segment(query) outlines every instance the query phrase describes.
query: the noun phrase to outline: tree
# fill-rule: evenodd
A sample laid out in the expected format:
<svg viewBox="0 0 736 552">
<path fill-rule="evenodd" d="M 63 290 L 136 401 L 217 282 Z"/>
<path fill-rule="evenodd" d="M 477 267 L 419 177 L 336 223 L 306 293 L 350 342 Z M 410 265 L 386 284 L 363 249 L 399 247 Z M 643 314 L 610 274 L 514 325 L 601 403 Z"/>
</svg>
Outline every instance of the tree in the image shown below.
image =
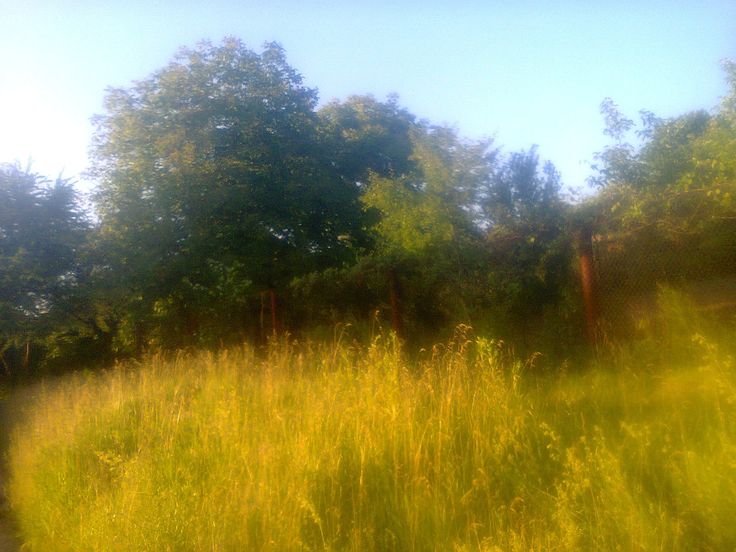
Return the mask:
<svg viewBox="0 0 736 552">
<path fill-rule="evenodd" d="M 569 288 L 572 253 L 571 240 L 567 227 L 567 208 L 560 196 L 561 183 L 558 173 L 549 161 L 540 169 L 536 147 L 528 151 L 513 153 L 501 162 L 481 191 L 479 201 L 484 217 L 490 261 L 488 287 L 495 329 L 509 335 L 509 331 L 518 330 L 525 339 L 532 321 L 537 320 L 548 309 L 555 307 L 566 307 L 570 300 L 565 295 Z"/>
<path fill-rule="evenodd" d="M 219 47 L 204 42 L 194 49 L 183 49 L 169 65 L 128 89 L 110 89 L 106 101 L 106 114 L 96 118 L 93 174 L 100 180 L 96 203 L 110 258 L 108 263 L 129 287 L 131 321 L 125 324 L 136 335 L 165 332 L 165 341 L 178 335 L 180 342 L 202 334 L 204 324 L 215 324 L 222 330 L 240 330 L 252 314 L 243 295 L 267 290 L 273 295 L 297 275 L 334 265 L 349 254 L 349 238 L 361 216 L 354 186 L 340 177 L 319 138 L 316 91 L 304 86 L 300 75 L 287 64 L 282 47 L 270 42 L 260 54 L 247 49 L 239 40 L 227 39 Z M 223 319 L 202 308 L 213 303 L 236 306 Z"/>
<path fill-rule="evenodd" d="M 357 256 L 373 247 L 370 230 L 377 222 L 374 212 L 362 209 L 362 196 L 366 191 L 370 177 L 399 178 L 415 170 L 413 134 L 418 127 L 415 117 L 405 109 L 400 107 L 396 96 L 390 96 L 384 103 L 371 96 L 359 96 L 355 95 L 342 102 L 334 100 L 318 110 L 319 124 L 319 137 L 325 156 L 326 162 L 334 171 L 343 184 L 342 189 L 350 196 L 345 198 L 345 203 L 351 205 L 352 211 L 346 218 L 353 221 L 353 225 L 343 237 L 346 244 L 350 245 Z"/>
<path fill-rule="evenodd" d="M 413 132 L 413 170 L 401 176 L 385 177 L 372 173 L 363 199 L 366 209 L 377 213 L 377 222 L 374 228 L 376 246 L 367 263 L 383 274 L 390 302 L 394 330 L 402 334 L 405 318 L 411 318 L 414 324 L 427 326 L 434 330 L 449 322 L 468 321 L 470 304 L 476 303 L 467 292 L 482 263 L 479 250 L 480 232 L 474 222 L 475 210 L 474 199 L 476 191 L 491 169 L 495 155 L 489 142 L 470 143 L 460 140 L 452 130 L 442 127 L 418 128 Z"/>
<path fill-rule="evenodd" d="M 627 144 L 621 146 L 631 153 L 625 157 L 614 158 L 604 152 L 598 156 L 601 161 L 595 181 L 603 188 L 599 198 L 602 208 L 611 212 L 603 218 L 609 231 L 632 234 L 654 232 L 662 239 L 677 241 L 691 235 L 717 231 L 715 226 L 731 219 L 733 212 L 732 198 L 736 179 L 736 164 L 733 160 L 736 152 L 734 113 L 731 98 L 736 95 L 736 77 L 733 72 L 733 64 L 725 63 L 731 91 L 725 99 L 720 110 L 713 114 L 699 110 L 668 119 L 660 119 L 647 112 L 642 112 L 642 129 L 638 132 L 641 142 L 637 147 Z M 605 109 L 607 119 L 619 120 L 625 118 L 619 114 L 612 116 Z M 610 129 L 605 133 L 622 139 Z"/>
<path fill-rule="evenodd" d="M 381 219 L 379 209 L 365 208 L 365 195 L 371 192 L 371 183 L 378 179 L 394 180 L 407 178 L 417 170 L 413 136 L 422 129 L 412 114 L 400 107 L 396 96 L 391 96 L 385 101 L 378 101 L 372 96 L 352 96 L 344 101 L 332 101 L 319 110 L 319 137 L 326 161 L 344 185 L 346 194 L 344 205 L 351 206 L 345 217 L 353 223 L 347 232 L 341 237 L 351 253 L 343 262 L 327 269 L 314 272 L 294 280 L 290 289 L 299 299 L 301 322 L 311 326 L 369 319 L 385 295 L 386 271 L 376 253 L 381 247 L 375 230 Z"/>
<path fill-rule="evenodd" d="M 486 224 L 490 229 L 525 225 L 557 218 L 562 204 L 560 198 L 561 181 L 558 174 L 552 163 L 546 162 L 541 171 L 539 169 L 539 157 L 535 146 L 531 150 L 512 153 L 491 177 L 482 191 L 480 200 L 485 217 Z"/>
<path fill-rule="evenodd" d="M 628 133 L 634 126 L 634 121 L 623 115 L 618 106 L 611 98 L 605 98 L 600 105 L 600 110 L 605 122 L 604 134 L 613 139 L 613 144 L 607 147 L 603 151 L 596 154 L 597 161 L 592 167 L 595 174 L 589 178 L 589 184 L 602 188 L 611 182 L 625 182 L 637 178 L 638 168 L 635 158 L 635 147 L 625 140 Z M 647 114 L 646 121 L 654 125 L 658 121 Z"/>
<path fill-rule="evenodd" d="M 331 160 L 341 177 L 350 182 L 365 186 L 371 173 L 385 177 L 404 175 L 414 169 L 412 133 L 419 127 L 415 117 L 405 109 L 400 107 L 396 96 L 390 96 L 386 102 L 381 102 L 369 96 L 351 96 L 345 102 L 332 101 L 319 110 L 320 126 L 323 141 L 327 146 Z"/>
<path fill-rule="evenodd" d="M 733 200 L 736 190 L 736 125 L 733 99 L 736 95 L 736 72 L 732 63 L 725 63 L 730 90 L 719 109 L 712 112 L 700 110 L 667 119 L 658 118 L 648 112 L 642 112 L 642 122 L 636 146 L 627 143 L 612 131 L 606 132 L 621 142 L 615 147 L 629 152 L 624 156 L 608 155 L 613 148 L 608 148 L 600 155 L 595 180 L 602 189 L 586 208 L 595 213 L 593 220 L 598 237 L 599 269 L 608 297 L 609 318 L 618 318 L 620 309 L 635 297 L 653 293 L 657 284 L 679 285 L 699 279 L 730 276 L 736 273 L 736 205 Z M 626 119 L 622 114 L 605 118 L 615 121 Z"/>
<path fill-rule="evenodd" d="M 42 344 L 51 335 L 76 323 L 76 305 L 74 299 L 78 293 L 80 274 L 79 255 L 86 242 L 89 224 L 80 208 L 71 182 L 60 178 L 53 183 L 38 175 L 14 165 L 1 165 L 0 170 L 0 361 L 6 373 L 17 372 L 19 366 L 28 369 L 37 355 L 32 358 L 31 344 Z"/>
</svg>

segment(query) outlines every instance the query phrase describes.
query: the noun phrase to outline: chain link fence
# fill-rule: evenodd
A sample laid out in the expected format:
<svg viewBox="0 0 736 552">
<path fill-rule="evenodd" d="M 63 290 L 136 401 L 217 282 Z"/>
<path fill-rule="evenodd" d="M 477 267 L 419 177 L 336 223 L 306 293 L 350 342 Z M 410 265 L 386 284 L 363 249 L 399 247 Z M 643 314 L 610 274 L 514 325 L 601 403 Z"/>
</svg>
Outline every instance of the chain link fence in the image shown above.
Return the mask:
<svg viewBox="0 0 736 552">
<path fill-rule="evenodd" d="M 713 316 L 733 319 L 736 314 L 736 234 L 709 238 L 701 235 L 686 235 L 665 239 L 655 232 L 639 232 L 635 234 L 594 235 L 592 239 L 598 313 L 602 330 L 618 336 L 631 334 L 639 321 L 651 316 L 657 310 L 659 291 L 664 288 L 671 289 L 683 295 L 698 312 L 706 312 Z"/>
</svg>

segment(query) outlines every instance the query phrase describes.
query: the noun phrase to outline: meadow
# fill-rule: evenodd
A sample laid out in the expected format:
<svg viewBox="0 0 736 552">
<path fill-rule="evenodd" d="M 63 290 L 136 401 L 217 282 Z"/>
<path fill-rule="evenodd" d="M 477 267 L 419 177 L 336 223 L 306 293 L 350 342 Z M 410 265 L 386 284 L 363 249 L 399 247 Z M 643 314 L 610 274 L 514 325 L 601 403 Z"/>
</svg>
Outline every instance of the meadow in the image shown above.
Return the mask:
<svg viewBox="0 0 736 552">
<path fill-rule="evenodd" d="M 469 337 L 461 327 L 449 343 L 408 356 L 391 336 L 378 336 L 365 347 L 338 337 L 325 345 L 276 340 L 263 352 L 247 346 L 220 352 L 154 356 L 100 373 L 80 373 L 37 388 L 10 443 L 10 500 L 27 548 L 34 551 L 253 550 L 729 550 L 736 548 L 736 380 L 728 342 L 696 334 L 674 346 L 655 348 L 650 344 L 611 350 L 585 369 L 538 370 L 536 357 L 517 361 L 502 342 Z"/>
<path fill-rule="evenodd" d="M 0 163 L 0 552 L 21 547 L 25 551 L 498 551 L 557 550 L 736 551 L 736 62 L 723 60 L 727 88 L 719 106 L 663 118 L 643 109 L 637 124 L 608 96 L 599 104 L 606 137 L 589 156 L 590 177 L 566 182 L 538 146 L 508 151 L 494 136 L 472 140 L 408 110 L 393 93 L 382 100 L 369 93 L 319 102 L 319 90 L 294 67 L 277 41 L 253 50 L 233 36 L 180 49 L 164 67 L 108 89 L 94 118 L 83 194 L 74 178 L 48 178 L 19 163 Z"/>
</svg>

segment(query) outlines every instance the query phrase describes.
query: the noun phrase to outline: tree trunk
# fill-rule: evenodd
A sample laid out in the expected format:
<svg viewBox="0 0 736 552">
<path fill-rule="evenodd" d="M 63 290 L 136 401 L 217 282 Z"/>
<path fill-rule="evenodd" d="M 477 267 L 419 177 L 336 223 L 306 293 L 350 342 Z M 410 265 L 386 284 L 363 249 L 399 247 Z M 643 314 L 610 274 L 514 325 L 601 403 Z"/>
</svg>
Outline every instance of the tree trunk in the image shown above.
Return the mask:
<svg viewBox="0 0 736 552">
<path fill-rule="evenodd" d="M 25 346 L 24 351 L 23 362 L 22 367 L 23 365 L 23 370 L 26 374 L 30 369 L 31 355 L 31 344 L 30 340 L 27 340 Z"/>
<path fill-rule="evenodd" d="M 271 320 L 272 335 L 277 335 L 280 329 L 278 323 L 279 322 L 277 313 L 277 309 L 278 305 L 277 296 L 275 290 L 271 289 L 269 291 L 270 300 Z"/>
<path fill-rule="evenodd" d="M 398 337 L 403 338 L 404 334 L 403 317 L 401 309 L 400 294 L 400 290 L 398 280 L 395 269 L 391 268 L 388 274 L 389 291 L 391 311 L 392 329 Z"/>
<path fill-rule="evenodd" d="M 266 342 L 265 325 L 265 292 L 260 292 L 260 302 L 259 325 L 259 332 L 261 344 Z"/>
<path fill-rule="evenodd" d="M 596 339 L 599 311 L 596 281 L 593 261 L 592 232 L 589 227 L 584 227 L 578 233 L 576 237 L 582 291 L 585 309 L 586 325 L 586 331 L 589 342 L 594 343 Z"/>
</svg>

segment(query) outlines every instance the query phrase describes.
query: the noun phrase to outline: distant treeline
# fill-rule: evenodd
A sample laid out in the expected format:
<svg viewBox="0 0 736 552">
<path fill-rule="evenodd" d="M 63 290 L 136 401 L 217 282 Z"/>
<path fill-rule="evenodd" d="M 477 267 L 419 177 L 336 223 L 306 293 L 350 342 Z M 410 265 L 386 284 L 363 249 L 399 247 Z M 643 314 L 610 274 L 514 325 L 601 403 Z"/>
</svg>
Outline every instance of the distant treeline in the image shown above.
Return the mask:
<svg viewBox="0 0 736 552">
<path fill-rule="evenodd" d="M 104 113 L 96 117 L 89 173 L 96 183 L 90 214 L 69 180 L 52 181 L 12 164 L 0 167 L 0 372 L 10 375 L 100 364 L 153 349 L 215 347 L 241 340 L 263 341 L 273 333 L 316 334 L 350 322 L 358 335 L 381 323 L 409 341 L 422 342 L 461 322 L 529 349 L 540 348 L 562 354 L 590 340 L 605 327 L 605 290 L 618 281 L 617 292 L 626 293 L 632 281 L 653 286 L 736 274 L 736 63 L 723 64 L 730 89 L 719 110 L 688 113 L 666 121 L 642 111 L 640 126 L 625 117 L 610 99 L 601 104 L 610 145 L 597 155 L 590 180 L 597 193 L 583 202 L 565 198 L 559 175 L 551 163 L 541 164 L 536 149 L 507 154 L 491 141 L 465 141 L 451 129 L 427 123 L 400 106 L 397 99 L 355 96 L 318 107 L 316 90 L 306 87 L 278 44 L 266 44 L 258 54 L 235 39 L 181 50 L 170 64 L 126 89 L 108 89 Z"/>
</svg>

